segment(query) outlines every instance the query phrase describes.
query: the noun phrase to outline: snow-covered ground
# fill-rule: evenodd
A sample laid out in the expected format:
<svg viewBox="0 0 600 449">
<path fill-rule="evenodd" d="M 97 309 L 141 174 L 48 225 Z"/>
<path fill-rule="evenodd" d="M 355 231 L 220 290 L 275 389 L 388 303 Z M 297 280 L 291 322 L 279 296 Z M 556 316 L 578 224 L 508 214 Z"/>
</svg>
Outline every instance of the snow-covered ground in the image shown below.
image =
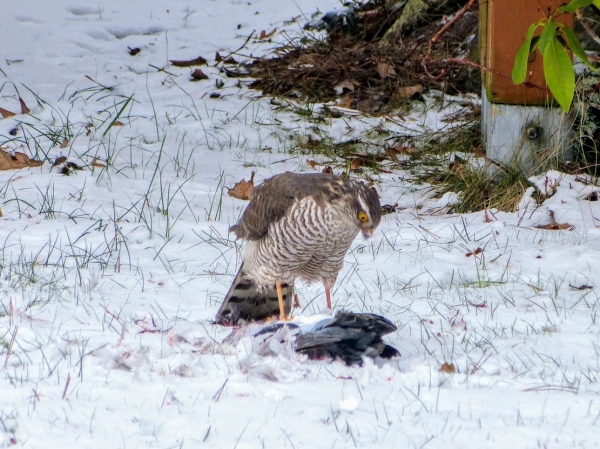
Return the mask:
<svg viewBox="0 0 600 449">
<path fill-rule="evenodd" d="M 356 239 L 333 293 L 334 309 L 381 313 L 400 328 L 385 339 L 402 353 L 402 358 L 350 368 L 339 362 L 316 362 L 285 352 L 276 357 L 259 357 L 244 338 L 236 344 L 222 343 L 232 330 L 210 324 L 240 262 L 241 246 L 226 232 L 246 204 L 228 196 L 226 188 L 256 171 L 257 181 L 287 170 L 315 172 L 293 146 L 315 126 L 288 112 L 275 112 L 269 102 L 215 68 L 215 52 L 225 55 L 241 46 L 252 31 L 269 33 L 276 27 L 275 42 L 296 36 L 313 13 L 340 6 L 335 0 L 219 0 L 192 2 L 155 0 L 85 2 L 73 0 L 33 0 L 1 4 L 0 108 L 19 113 L 19 95 L 32 111 L 0 120 L 1 147 L 46 161 L 43 167 L 0 172 L 0 445 L 39 448 L 188 448 L 192 447 L 275 448 L 397 447 L 402 448 L 559 448 L 600 446 L 600 305 L 594 273 L 600 261 L 600 204 L 585 197 L 596 188 L 554 171 L 534 180 L 543 192 L 557 191 L 540 207 L 526 194 L 517 213 L 442 215 L 429 212 L 449 199 L 429 200 L 399 172 L 375 176 L 383 204 L 398 204 L 399 212 L 385 216 L 375 236 L 368 241 Z M 349 116 L 322 124 L 320 132 L 339 140 L 378 126 L 401 133 L 400 125 L 426 129 L 441 126 L 440 117 L 433 110 L 403 122 Z M 300 317 L 316 314 L 326 303 L 321 285 L 299 285 Z M 190 59 L 206 57 L 208 81 L 189 82 L 190 69 L 168 65 L 169 59 Z M 274 43 L 252 39 L 235 59 L 267 53 Z M 50 163 L 60 155 L 84 168 L 67 177 Z M 566 229 L 550 230 L 535 227 L 551 223 L 551 216 Z M 132 57 L 127 47 L 142 49 Z"/>
</svg>

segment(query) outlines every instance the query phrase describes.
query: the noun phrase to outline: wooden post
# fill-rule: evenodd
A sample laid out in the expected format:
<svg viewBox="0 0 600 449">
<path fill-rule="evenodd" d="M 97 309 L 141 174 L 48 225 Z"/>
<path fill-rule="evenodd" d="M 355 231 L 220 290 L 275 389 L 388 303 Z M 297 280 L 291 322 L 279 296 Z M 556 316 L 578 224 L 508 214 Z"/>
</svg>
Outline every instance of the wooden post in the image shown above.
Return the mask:
<svg viewBox="0 0 600 449">
<path fill-rule="evenodd" d="M 532 173 L 551 157 L 563 161 L 571 159 L 571 151 L 568 143 L 570 123 L 559 107 L 555 106 L 544 79 L 542 58 L 538 51 L 532 54 L 528 70 L 528 81 L 544 89 L 513 84 L 511 74 L 517 50 L 524 41 L 528 27 L 542 18 L 565 2 L 564 0 L 489 0 L 480 2 L 480 50 L 482 64 L 492 70 L 483 72 L 482 111 L 482 132 L 486 147 L 486 153 L 489 158 L 504 165 L 518 164 L 525 173 Z M 572 27 L 573 16 L 566 14 L 557 19 Z"/>
</svg>

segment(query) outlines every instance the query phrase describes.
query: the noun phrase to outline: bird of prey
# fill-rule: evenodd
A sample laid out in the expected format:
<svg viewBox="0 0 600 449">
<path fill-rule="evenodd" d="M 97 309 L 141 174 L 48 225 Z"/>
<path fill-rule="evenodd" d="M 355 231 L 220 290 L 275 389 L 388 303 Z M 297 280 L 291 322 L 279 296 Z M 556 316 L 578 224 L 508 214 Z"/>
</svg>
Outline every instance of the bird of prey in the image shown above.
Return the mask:
<svg viewBox="0 0 600 449">
<path fill-rule="evenodd" d="M 327 307 L 331 310 L 331 290 L 343 265 L 344 258 L 353 241 L 360 231 L 366 237 L 371 235 L 381 221 L 381 206 L 376 192 L 363 183 L 329 174 L 299 174 L 288 172 L 269 178 L 253 190 L 250 200 L 238 223 L 229 229 L 239 238 L 245 238 L 247 242 L 242 264 L 216 316 L 216 323 L 233 325 L 239 322 L 263 319 L 279 312 L 280 319 L 287 319 L 294 294 L 294 281 L 298 278 L 308 281 L 321 281 L 325 289 Z"/>
<path fill-rule="evenodd" d="M 287 353 L 286 348 L 294 352 L 307 355 L 310 360 L 339 359 L 349 365 L 362 365 L 364 357 L 389 359 L 401 355 L 395 348 L 383 342 L 382 337 L 397 330 L 396 326 L 384 317 L 368 313 L 356 313 L 340 311 L 333 317 L 325 317 L 316 322 L 309 322 L 305 324 L 282 322 L 265 326 L 246 326 L 238 327 L 225 339 L 225 343 L 236 344 L 243 338 L 250 336 L 254 353 L 263 356 L 273 356 Z"/>
</svg>

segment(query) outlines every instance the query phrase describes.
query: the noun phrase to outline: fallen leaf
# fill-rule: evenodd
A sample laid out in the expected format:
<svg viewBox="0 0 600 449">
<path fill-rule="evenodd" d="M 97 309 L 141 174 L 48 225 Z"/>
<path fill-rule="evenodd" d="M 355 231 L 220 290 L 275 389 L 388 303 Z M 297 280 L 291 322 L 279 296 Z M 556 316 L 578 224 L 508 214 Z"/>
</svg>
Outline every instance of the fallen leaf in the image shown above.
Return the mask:
<svg viewBox="0 0 600 449">
<path fill-rule="evenodd" d="M 133 48 L 127 47 L 130 55 L 133 56 L 137 55 L 141 50 L 141 49 L 137 47 Z"/>
<path fill-rule="evenodd" d="M 63 149 L 69 146 L 69 140 L 65 138 L 64 138 L 60 146 L 61 149 Z"/>
<path fill-rule="evenodd" d="M 394 94 L 394 98 L 398 100 L 404 100 L 414 98 L 418 98 L 422 95 L 424 91 L 424 87 L 419 84 L 418 85 L 399 87 Z"/>
<path fill-rule="evenodd" d="M 12 112 L 0 107 L 0 116 L 1 114 L 2 118 L 7 118 L 16 115 L 16 114 Z"/>
<path fill-rule="evenodd" d="M 216 62 L 220 62 L 223 58 L 221 56 L 219 52 L 216 52 L 215 56 L 215 60 Z"/>
<path fill-rule="evenodd" d="M 19 99 L 19 100 L 21 108 L 21 112 L 22 114 L 26 114 L 30 113 L 30 109 L 27 106 L 24 101 L 20 96 Z"/>
<path fill-rule="evenodd" d="M 310 167 L 314 169 L 320 164 L 317 161 L 308 159 L 306 160 L 306 164 L 310 166 Z"/>
<path fill-rule="evenodd" d="M 410 146 L 398 146 L 394 147 L 390 147 L 386 149 L 386 152 L 390 158 L 390 159 L 394 160 L 398 160 L 398 155 L 403 155 L 410 154 L 413 152 L 413 148 Z"/>
<path fill-rule="evenodd" d="M 52 166 L 56 166 L 61 164 L 65 162 L 66 162 L 67 158 L 63 156 L 59 156 L 61 157 L 57 157 L 53 163 Z"/>
<path fill-rule="evenodd" d="M 41 161 L 30 159 L 25 153 L 16 152 L 12 155 L 0 149 L 0 170 L 17 169 L 27 167 L 35 167 L 40 166 L 44 163 Z"/>
<path fill-rule="evenodd" d="M 375 98 L 368 98 L 357 102 L 356 107 L 359 111 L 366 113 L 372 113 L 376 112 L 380 110 L 383 104 L 382 100 Z"/>
<path fill-rule="evenodd" d="M 333 170 L 331 166 L 326 166 L 322 171 L 322 173 L 333 174 Z"/>
<path fill-rule="evenodd" d="M 552 230 L 559 230 L 572 229 L 575 227 L 574 226 L 568 223 L 559 223 L 555 221 L 551 221 L 549 224 L 545 225 L 540 225 L 534 226 L 539 229 Z"/>
<path fill-rule="evenodd" d="M 590 201 L 598 201 L 600 196 L 599 194 L 600 192 L 598 191 L 593 191 L 584 197 L 585 200 Z"/>
<path fill-rule="evenodd" d="M 584 284 L 579 286 L 575 286 L 571 284 L 569 284 L 569 287 L 574 289 L 577 290 L 583 290 L 592 289 L 595 287 L 588 285 Z"/>
<path fill-rule="evenodd" d="M 254 183 L 253 181 L 255 174 L 253 170 L 249 182 L 242 178 L 242 181 L 236 183 L 233 188 L 228 188 L 228 195 L 234 198 L 244 200 L 249 200 L 254 187 Z"/>
<path fill-rule="evenodd" d="M 443 363 L 440 368 L 439 371 L 440 372 L 451 374 L 455 373 L 456 371 L 455 365 L 447 363 Z"/>
<path fill-rule="evenodd" d="M 170 60 L 171 64 L 177 67 L 188 67 L 200 65 L 205 65 L 207 64 L 207 60 L 200 56 L 196 58 L 189 60 Z"/>
<path fill-rule="evenodd" d="M 192 80 L 193 81 L 208 79 L 208 77 L 203 71 L 199 69 L 195 69 L 191 74 Z"/>
<path fill-rule="evenodd" d="M 295 308 L 299 308 L 301 307 L 298 296 L 296 293 L 294 296 L 294 300 L 293 307 Z"/>
<path fill-rule="evenodd" d="M 453 173 L 460 177 L 464 178 L 466 176 L 467 170 L 464 164 L 459 161 L 454 161 L 449 164 L 449 170 Z"/>
<path fill-rule="evenodd" d="M 352 108 L 354 101 L 354 99 L 349 95 L 347 95 L 337 100 L 339 101 L 336 102 L 336 106 L 343 108 L 350 109 Z"/>
<path fill-rule="evenodd" d="M 360 85 L 361 84 L 356 81 L 351 79 L 346 79 L 337 83 L 334 87 L 334 89 L 337 95 L 341 95 L 344 93 L 344 89 L 346 89 L 352 92 L 354 92 L 356 86 Z"/>
<path fill-rule="evenodd" d="M 67 176 L 71 175 L 76 170 L 83 170 L 83 168 L 76 164 L 71 162 L 68 162 L 64 164 L 64 165 L 59 171 L 59 173 L 64 175 Z"/>
<path fill-rule="evenodd" d="M 390 204 L 382 205 L 381 208 L 381 214 L 384 215 L 385 215 L 397 212 L 398 210 L 398 203 L 393 204 L 395 205 L 388 205 Z"/>
<path fill-rule="evenodd" d="M 355 171 L 359 169 L 363 166 L 364 161 L 360 158 L 355 158 L 357 159 L 353 159 L 350 164 L 350 169 L 351 171 Z"/>
<path fill-rule="evenodd" d="M 271 37 L 276 33 L 277 29 L 278 28 L 274 28 L 271 32 L 268 33 L 264 30 L 262 30 L 258 38 L 259 40 L 263 40 L 267 39 Z"/>
<path fill-rule="evenodd" d="M 384 62 L 378 62 L 376 68 L 377 71 L 381 79 L 385 79 L 386 77 L 395 76 L 396 74 L 395 70 L 394 69 L 391 65 L 391 64 Z"/>
<path fill-rule="evenodd" d="M 106 167 L 106 165 L 98 160 L 97 158 L 94 158 L 91 163 L 91 165 L 95 167 L 102 168 Z"/>
<path fill-rule="evenodd" d="M 467 258 L 473 255 L 477 255 L 484 251 L 483 250 L 483 249 L 479 247 L 474 251 L 469 251 L 465 254 Z"/>
<path fill-rule="evenodd" d="M 383 13 L 384 15 L 384 9 L 380 6 L 372 10 L 365 11 L 361 11 L 356 14 L 361 20 L 372 21 L 378 19 Z"/>
<path fill-rule="evenodd" d="M 124 126 L 124 123 L 118 120 L 114 122 L 113 122 L 112 126 Z"/>
</svg>

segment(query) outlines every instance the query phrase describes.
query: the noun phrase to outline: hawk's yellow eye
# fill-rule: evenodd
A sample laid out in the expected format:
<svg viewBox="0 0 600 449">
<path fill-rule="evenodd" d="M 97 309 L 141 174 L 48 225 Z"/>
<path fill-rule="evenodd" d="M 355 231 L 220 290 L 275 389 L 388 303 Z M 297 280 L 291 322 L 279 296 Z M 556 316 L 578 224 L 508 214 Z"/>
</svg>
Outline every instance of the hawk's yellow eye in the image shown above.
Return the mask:
<svg viewBox="0 0 600 449">
<path fill-rule="evenodd" d="M 368 221 L 368 217 L 366 213 L 364 212 L 359 212 L 357 217 L 360 222 L 364 223 Z"/>
</svg>

